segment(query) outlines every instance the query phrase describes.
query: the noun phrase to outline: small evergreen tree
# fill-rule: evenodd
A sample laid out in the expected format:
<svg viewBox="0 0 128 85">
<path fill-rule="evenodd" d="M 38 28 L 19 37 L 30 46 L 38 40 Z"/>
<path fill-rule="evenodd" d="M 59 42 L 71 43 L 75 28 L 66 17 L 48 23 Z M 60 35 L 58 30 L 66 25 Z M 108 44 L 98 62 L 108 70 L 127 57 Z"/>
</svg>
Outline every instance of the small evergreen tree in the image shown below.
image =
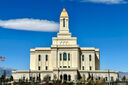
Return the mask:
<svg viewBox="0 0 128 85">
<path fill-rule="evenodd" d="M 122 81 L 125 81 L 126 80 L 126 76 L 124 75 L 122 79 Z"/>
<path fill-rule="evenodd" d="M 10 81 L 13 81 L 13 76 L 11 74 L 10 79 Z"/>
<path fill-rule="evenodd" d="M 28 78 L 26 78 L 26 82 L 28 82 Z"/>
</svg>

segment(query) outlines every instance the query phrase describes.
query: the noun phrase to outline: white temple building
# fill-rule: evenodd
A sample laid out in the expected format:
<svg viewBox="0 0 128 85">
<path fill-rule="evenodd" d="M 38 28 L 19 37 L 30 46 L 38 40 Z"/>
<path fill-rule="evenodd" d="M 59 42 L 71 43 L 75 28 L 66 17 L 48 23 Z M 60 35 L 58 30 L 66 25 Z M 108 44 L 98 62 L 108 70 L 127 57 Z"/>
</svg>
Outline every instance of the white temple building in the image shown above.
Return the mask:
<svg viewBox="0 0 128 85">
<path fill-rule="evenodd" d="M 118 77 L 118 73 L 117 71 L 107 70 L 100 70 L 100 52 L 98 48 L 90 47 L 79 47 L 79 45 L 77 43 L 77 39 L 76 37 L 72 37 L 72 35 L 69 30 L 69 17 L 65 9 L 62 10 L 60 17 L 60 28 L 58 34 L 57 32 L 57 37 L 53 37 L 52 39 L 52 43 L 51 47 L 42 47 L 31 49 L 30 50 L 30 70 L 22 70 L 12 71 L 13 78 L 17 81 L 17 80 L 25 78 L 29 79 L 34 77 L 35 79 L 38 77 L 40 77 L 42 81 L 43 80 L 45 76 L 49 76 L 50 81 L 51 80 L 55 79 L 55 77 L 58 79 L 69 81 L 75 81 L 79 79 L 80 78 L 84 78 L 86 81 L 90 74 L 95 79 L 105 79 L 105 81 L 115 81 Z"/>
</svg>

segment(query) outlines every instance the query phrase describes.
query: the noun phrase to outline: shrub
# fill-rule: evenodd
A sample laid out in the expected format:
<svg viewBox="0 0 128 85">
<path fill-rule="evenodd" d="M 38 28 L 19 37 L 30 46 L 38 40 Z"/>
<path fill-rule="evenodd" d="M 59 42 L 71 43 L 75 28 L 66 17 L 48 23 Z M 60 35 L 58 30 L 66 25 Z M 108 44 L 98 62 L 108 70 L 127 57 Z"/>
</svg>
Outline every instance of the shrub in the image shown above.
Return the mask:
<svg viewBox="0 0 128 85">
<path fill-rule="evenodd" d="M 66 84 L 67 84 L 67 81 L 65 79 L 63 83 Z"/>
<path fill-rule="evenodd" d="M 59 85 L 62 81 L 58 79 L 57 78 L 56 83 L 59 83 Z"/>
</svg>

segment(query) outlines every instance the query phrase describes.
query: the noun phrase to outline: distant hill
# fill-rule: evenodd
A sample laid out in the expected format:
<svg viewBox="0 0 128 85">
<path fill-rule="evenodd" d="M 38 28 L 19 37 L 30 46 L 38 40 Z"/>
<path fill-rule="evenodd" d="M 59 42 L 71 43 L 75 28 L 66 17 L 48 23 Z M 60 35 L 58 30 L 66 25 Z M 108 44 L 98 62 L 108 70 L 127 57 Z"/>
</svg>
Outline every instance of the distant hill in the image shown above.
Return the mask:
<svg viewBox="0 0 128 85">
<path fill-rule="evenodd" d="M 128 80 L 128 72 L 119 72 L 119 77 L 121 80 L 124 75 L 125 75 Z"/>
<path fill-rule="evenodd" d="M 5 69 L 6 71 L 6 76 L 11 76 L 11 71 L 15 70 L 10 68 L 4 67 L 0 67 L 0 76 L 3 75 Z"/>
</svg>

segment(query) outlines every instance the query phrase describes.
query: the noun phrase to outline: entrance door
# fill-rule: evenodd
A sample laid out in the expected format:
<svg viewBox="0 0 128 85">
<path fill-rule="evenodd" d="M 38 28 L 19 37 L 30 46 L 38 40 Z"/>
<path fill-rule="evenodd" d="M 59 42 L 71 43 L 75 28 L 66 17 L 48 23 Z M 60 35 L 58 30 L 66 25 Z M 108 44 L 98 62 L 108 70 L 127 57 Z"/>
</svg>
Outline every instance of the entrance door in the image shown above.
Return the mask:
<svg viewBox="0 0 128 85">
<path fill-rule="evenodd" d="M 67 74 L 64 74 L 64 80 L 68 81 L 67 80 Z"/>
</svg>

